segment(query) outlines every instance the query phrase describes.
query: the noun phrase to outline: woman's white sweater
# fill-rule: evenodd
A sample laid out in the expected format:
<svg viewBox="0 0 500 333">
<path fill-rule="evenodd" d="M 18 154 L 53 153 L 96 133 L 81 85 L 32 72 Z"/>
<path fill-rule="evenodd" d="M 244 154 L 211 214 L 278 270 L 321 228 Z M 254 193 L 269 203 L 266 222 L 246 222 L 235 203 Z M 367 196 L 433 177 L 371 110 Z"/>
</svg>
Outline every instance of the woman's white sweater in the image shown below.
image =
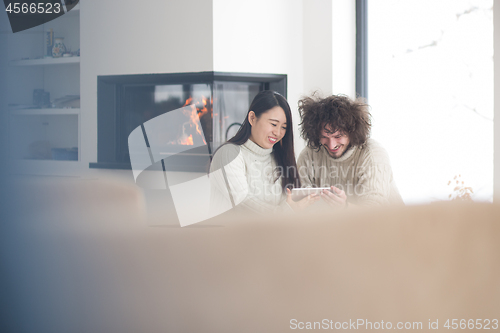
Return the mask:
<svg viewBox="0 0 500 333">
<path fill-rule="evenodd" d="M 211 208 L 215 211 L 225 211 L 229 208 L 235 207 L 239 209 L 248 210 L 259 213 L 272 212 L 290 209 L 286 202 L 286 195 L 282 192 L 281 180 L 275 172 L 276 164 L 272 149 L 264 149 L 259 146 L 249 139 L 244 145 L 225 144 L 217 151 L 213 158 L 210 169 L 211 199 Z"/>
</svg>

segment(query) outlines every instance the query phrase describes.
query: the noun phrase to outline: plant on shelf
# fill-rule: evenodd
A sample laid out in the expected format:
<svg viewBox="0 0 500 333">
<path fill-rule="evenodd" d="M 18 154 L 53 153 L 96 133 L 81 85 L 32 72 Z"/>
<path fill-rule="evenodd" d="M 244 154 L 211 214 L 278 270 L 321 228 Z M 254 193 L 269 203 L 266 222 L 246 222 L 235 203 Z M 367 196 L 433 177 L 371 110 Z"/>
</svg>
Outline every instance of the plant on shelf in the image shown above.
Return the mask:
<svg viewBox="0 0 500 333">
<path fill-rule="evenodd" d="M 461 175 L 455 175 L 455 177 L 447 183 L 449 187 L 450 185 L 454 187 L 451 194 L 447 197 L 451 200 L 468 201 L 472 202 L 473 201 L 471 195 L 474 193 L 472 188 L 470 187 L 465 186 L 464 182 L 465 181 L 461 180 Z"/>
</svg>

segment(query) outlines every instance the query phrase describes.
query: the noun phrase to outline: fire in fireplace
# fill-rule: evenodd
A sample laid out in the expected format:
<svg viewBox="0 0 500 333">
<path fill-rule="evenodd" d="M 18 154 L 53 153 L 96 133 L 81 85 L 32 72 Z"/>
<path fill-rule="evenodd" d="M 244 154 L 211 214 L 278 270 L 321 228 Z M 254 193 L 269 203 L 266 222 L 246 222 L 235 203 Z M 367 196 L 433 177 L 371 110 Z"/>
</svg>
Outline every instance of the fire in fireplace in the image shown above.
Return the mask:
<svg viewBox="0 0 500 333">
<path fill-rule="evenodd" d="M 175 113 L 175 118 L 155 129 L 149 139 L 161 144 L 161 154 L 168 157 L 181 154 L 184 156 L 177 165 L 169 163 L 170 167 L 176 169 L 170 171 L 206 171 L 206 165 L 215 149 L 237 132 L 252 100 L 260 90 L 274 90 L 286 96 L 287 76 L 278 74 L 230 73 L 215 72 L 152 74 L 98 76 L 98 161 L 89 165 L 94 168 L 131 169 L 127 138 L 134 129 L 155 118 L 170 111 L 185 107 L 181 113 Z M 189 149 L 188 146 L 199 147 L 201 143 L 208 146 L 208 150 Z"/>
</svg>

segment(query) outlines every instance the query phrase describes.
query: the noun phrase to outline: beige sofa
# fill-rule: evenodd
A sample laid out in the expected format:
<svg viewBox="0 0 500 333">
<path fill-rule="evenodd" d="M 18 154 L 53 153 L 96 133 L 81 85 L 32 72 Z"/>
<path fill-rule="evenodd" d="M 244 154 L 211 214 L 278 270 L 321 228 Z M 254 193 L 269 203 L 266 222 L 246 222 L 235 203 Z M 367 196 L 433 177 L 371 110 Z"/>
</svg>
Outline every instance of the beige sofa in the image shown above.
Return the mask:
<svg viewBox="0 0 500 333">
<path fill-rule="evenodd" d="M 31 179 L 14 185 L 14 214 L 3 246 L 10 260 L 5 260 L 8 310 L 6 326 L 22 328 L 17 331 L 63 332 L 286 332 L 311 328 L 323 330 L 375 329 L 405 327 L 417 331 L 429 331 L 429 324 L 438 325 L 438 331 L 451 331 L 443 325 L 473 320 L 475 329 L 500 316 L 500 206 L 486 203 L 462 204 L 443 202 L 422 206 L 335 211 L 327 213 L 289 216 L 249 217 L 227 215 L 182 229 L 172 220 L 159 225 L 149 224 L 143 192 L 135 186 L 112 181 Z"/>
</svg>

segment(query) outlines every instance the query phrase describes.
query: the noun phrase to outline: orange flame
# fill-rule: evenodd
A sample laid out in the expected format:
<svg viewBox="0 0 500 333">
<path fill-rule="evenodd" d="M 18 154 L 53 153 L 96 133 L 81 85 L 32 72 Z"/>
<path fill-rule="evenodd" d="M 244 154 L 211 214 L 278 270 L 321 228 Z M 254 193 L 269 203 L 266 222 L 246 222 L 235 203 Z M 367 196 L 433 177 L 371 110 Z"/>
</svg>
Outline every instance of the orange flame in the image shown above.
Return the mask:
<svg viewBox="0 0 500 333">
<path fill-rule="evenodd" d="M 192 96 L 188 98 L 183 106 L 190 106 L 190 108 L 184 111 L 184 114 L 189 117 L 189 121 L 185 122 L 182 126 L 182 133 L 181 137 L 177 139 L 177 144 L 186 145 L 194 145 L 193 134 L 186 135 L 186 130 L 194 127 L 197 133 L 202 139 L 205 145 L 206 143 L 204 136 L 200 127 L 200 123 L 199 119 L 208 112 L 207 103 L 208 105 L 208 99 L 205 97 L 203 95 L 201 101 L 193 100 Z"/>
</svg>

